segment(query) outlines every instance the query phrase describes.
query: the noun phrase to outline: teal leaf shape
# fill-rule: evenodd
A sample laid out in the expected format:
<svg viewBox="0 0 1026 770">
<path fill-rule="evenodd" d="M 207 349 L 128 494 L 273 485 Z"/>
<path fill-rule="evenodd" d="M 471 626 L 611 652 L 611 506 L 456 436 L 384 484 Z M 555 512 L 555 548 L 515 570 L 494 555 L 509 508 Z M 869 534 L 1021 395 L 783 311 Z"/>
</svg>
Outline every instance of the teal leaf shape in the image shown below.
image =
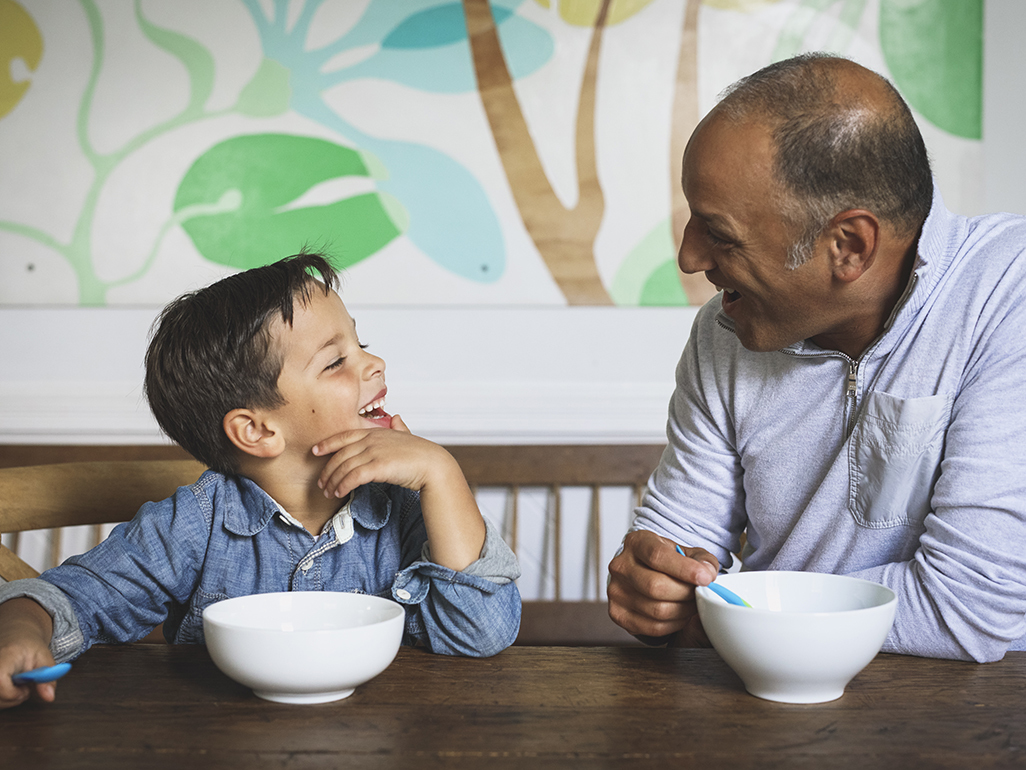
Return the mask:
<svg viewBox="0 0 1026 770">
<path fill-rule="evenodd" d="M 289 206 L 320 183 L 347 177 L 374 177 L 375 164 L 362 153 L 322 139 L 282 134 L 260 134 L 233 137 L 212 147 L 193 163 L 178 186 L 173 209 L 199 252 L 210 262 L 241 269 L 263 265 L 294 253 L 310 243 L 324 244 L 342 267 L 350 266 L 372 255 L 404 231 L 408 225 L 405 210 L 394 197 L 382 192 L 365 192 L 318 205 Z"/>
<path fill-rule="evenodd" d="M 431 8 L 412 14 L 395 27 L 382 41 L 382 48 L 411 49 L 438 47 L 466 40 L 466 25 L 462 5 L 457 2 Z M 498 26 L 512 14 L 507 9 L 497 7 L 492 10 L 494 22 Z"/>
</svg>

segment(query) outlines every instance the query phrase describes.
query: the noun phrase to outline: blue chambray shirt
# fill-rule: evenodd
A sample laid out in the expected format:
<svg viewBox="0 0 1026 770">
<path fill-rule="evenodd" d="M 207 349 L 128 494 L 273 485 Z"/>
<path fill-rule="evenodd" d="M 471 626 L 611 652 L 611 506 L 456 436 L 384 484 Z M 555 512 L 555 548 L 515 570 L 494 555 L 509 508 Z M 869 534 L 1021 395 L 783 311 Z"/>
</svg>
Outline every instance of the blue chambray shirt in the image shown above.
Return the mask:
<svg viewBox="0 0 1026 770">
<path fill-rule="evenodd" d="M 280 591 L 345 591 L 390 598 L 406 606 L 405 644 L 422 645 L 437 653 L 490 657 L 512 644 L 519 630 L 521 600 L 514 581 L 520 574 L 515 557 L 486 520 L 487 538 L 480 558 L 460 573 L 431 562 L 418 493 L 396 486 L 376 483 L 359 487 L 317 538 L 300 525 L 253 481 L 206 471 L 194 485 L 179 488 L 170 499 L 144 505 L 132 521 L 120 525 L 97 547 L 41 574 L 40 579 L 20 580 L 0 587 L 0 601 L 25 595 L 36 600 L 55 618 L 52 650 L 58 661 L 76 658 L 93 643 L 135 642 L 163 621 L 165 638 L 174 643 L 204 643 L 202 611 L 212 603 L 237 596 Z"/>
</svg>

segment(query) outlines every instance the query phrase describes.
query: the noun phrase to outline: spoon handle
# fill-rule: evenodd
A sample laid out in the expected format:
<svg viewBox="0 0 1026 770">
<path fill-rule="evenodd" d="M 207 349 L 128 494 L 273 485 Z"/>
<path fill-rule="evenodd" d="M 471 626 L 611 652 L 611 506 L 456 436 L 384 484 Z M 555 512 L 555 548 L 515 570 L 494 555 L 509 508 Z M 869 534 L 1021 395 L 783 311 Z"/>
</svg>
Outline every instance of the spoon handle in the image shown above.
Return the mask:
<svg viewBox="0 0 1026 770">
<path fill-rule="evenodd" d="M 65 675 L 71 668 L 71 663 L 63 663 L 52 666 L 39 668 L 13 675 L 11 680 L 16 684 L 35 684 L 54 681 Z"/>
<path fill-rule="evenodd" d="M 733 592 L 715 583 L 709 583 L 707 587 L 730 604 L 747 607 L 752 606 Z M 680 555 L 687 556 L 678 543 L 675 548 Z"/>
<path fill-rule="evenodd" d="M 714 582 L 709 584 L 707 587 L 730 604 L 747 607 L 752 607 L 749 604 L 733 592 Z"/>
</svg>

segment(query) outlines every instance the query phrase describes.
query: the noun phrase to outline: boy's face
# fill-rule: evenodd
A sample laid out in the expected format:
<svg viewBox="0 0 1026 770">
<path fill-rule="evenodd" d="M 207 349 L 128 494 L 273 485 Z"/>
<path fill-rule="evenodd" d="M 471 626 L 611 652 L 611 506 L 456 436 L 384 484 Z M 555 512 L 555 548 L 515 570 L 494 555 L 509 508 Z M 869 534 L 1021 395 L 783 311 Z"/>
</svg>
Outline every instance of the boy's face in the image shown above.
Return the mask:
<svg viewBox="0 0 1026 770">
<path fill-rule="evenodd" d="M 275 415 L 285 430 L 288 444 L 305 452 L 318 442 L 343 431 L 390 427 L 391 416 L 382 410 L 386 394 L 384 361 L 361 347 L 356 332 L 355 324 L 335 291 L 324 295 L 321 285 L 313 288 L 308 304 L 296 302 L 292 327 L 279 321 L 274 334 L 275 343 L 283 355 L 283 365 L 278 380 L 279 391 L 287 403 L 275 410 Z"/>
</svg>

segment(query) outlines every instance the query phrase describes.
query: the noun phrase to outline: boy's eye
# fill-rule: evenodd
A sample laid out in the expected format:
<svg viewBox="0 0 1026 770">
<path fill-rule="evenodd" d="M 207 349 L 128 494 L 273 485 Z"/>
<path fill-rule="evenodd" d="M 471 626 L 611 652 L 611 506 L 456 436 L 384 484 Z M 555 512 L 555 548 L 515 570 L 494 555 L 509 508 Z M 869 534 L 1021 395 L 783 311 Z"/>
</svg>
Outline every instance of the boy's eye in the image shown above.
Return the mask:
<svg viewBox="0 0 1026 770">
<path fill-rule="evenodd" d="M 325 370 L 331 370 L 336 369 L 342 366 L 346 360 L 345 357 L 341 357 L 325 367 Z"/>
</svg>

